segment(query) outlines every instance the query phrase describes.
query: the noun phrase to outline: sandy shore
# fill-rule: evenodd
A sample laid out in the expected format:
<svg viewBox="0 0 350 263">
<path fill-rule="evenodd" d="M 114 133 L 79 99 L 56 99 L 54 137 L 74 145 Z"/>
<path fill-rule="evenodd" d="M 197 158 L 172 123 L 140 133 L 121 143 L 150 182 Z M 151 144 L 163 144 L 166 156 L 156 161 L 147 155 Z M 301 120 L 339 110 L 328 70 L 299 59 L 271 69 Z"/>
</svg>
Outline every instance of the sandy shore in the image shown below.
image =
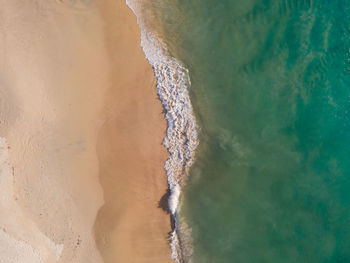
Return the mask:
<svg viewBox="0 0 350 263">
<path fill-rule="evenodd" d="M 171 262 L 167 236 L 170 229 L 169 216 L 157 206 L 167 187 L 163 166 L 167 153 L 161 142 L 165 132 L 166 124 L 163 117 L 161 104 L 157 98 L 153 74 L 139 45 L 139 32 L 134 15 L 123 0 L 86 1 L 58 0 L 0 1 L 2 8 L 0 15 L 0 52 L 2 59 L 0 63 L 0 166 L 0 263 L 33 262 Z"/>
<path fill-rule="evenodd" d="M 111 86 L 108 92 L 106 105 L 112 105 L 108 111 L 108 118 L 102 127 L 98 139 L 97 150 L 99 158 L 101 184 L 104 191 L 105 204 L 99 212 L 95 226 L 98 244 L 106 262 L 171 262 L 170 256 L 170 250 L 167 239 L 170 226 L 169 216 L 159 207 L 159 203 L 167 188 L 166 177 L 163 166 L 167 156 L 167 151 L 161 144 L 165 135 L 166 125 L 161 104 L 157 97 L 153 72 L 145 57 L 140 46 L 140 32 L 134 14 L 125 4 L 124 0 L 106 0 L 99 6 L 102 14 L 105 19 L 106 41 L 112 70 L 110 82 Z"/>
</svg>

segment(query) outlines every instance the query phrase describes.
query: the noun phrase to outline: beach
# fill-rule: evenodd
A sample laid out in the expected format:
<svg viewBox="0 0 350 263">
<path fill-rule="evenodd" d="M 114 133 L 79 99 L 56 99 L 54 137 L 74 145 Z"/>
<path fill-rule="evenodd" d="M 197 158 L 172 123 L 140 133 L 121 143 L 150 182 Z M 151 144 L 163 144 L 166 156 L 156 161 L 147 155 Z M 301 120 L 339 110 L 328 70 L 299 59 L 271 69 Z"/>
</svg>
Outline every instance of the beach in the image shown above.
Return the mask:
<svg viewBox="0 0 350 263">
<path fill-rule="evenodd" d="M 147 61 L 140 45 L 140 32 L 134 15 L 123 0 L 119 1 L 104 1 L 100 8 L 102 14 L 105 19 L 106 41 L 112 70 L 110 82 L 111 87 L 107 93 L 107 105 L 111 105 L 107 115 L 107 119 L 100 130 L 97 143 L 97 151 L 99 158 L 101 183 L 104 191 L 105 204 L 99 211 L 95 227 L 98 244 L 107 262 L 171 262 L 168 240 L 168 234 L 171 230 L 169 216 L 162 208 L 159 203 L 167 191 L 166 175 L 163 167 L 168 154 L 165 148 L 161 144 L 166 132 L 166 124 L 160 101 L 158 100 L 152 68 Z"/>
<path fill-rule="evenodd" d="M 0 195 L 0 259 L 2 263 L 31 262 L 171 262 L 168 234 L 171 230 L 169 215 L 159 202 L 166 200 L 167 180 L 163 167 L 168 154 L 162 143 L 167 128 L 161 103 L 157 96 L 154 74 L 140 46 L 140 32 L 135 16 L 124 1 L 21 1 L 1 1 L 0 50 L 2 60 L 0 64 L 0 138 Z"/>
</svg>

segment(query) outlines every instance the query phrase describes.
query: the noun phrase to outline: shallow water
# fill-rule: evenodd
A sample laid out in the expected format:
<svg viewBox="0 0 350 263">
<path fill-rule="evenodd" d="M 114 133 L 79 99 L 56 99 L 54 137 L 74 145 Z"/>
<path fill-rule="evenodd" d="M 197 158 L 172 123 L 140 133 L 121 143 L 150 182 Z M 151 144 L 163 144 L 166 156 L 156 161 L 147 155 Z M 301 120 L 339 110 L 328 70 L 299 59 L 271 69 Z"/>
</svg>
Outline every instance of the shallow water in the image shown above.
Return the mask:
<svg viewBox="0 0 350 263">
<path fill-rule="evenodd" d="M 192 102 L 200 129 L 200 144 L 186 189 L 181 212 L 191 228 L 194 247 L 193 263 L 215 262 L 269 263 L 300 262 L 350 262 L 350 135 L 349 131 L 350 89 L 350 1 L 335 1 L 221 0 L 193 0 L 189 1 L 163 0 L 153 2 L 164 27 L 165 37 L 171 53 L 183 62 L 189 70 L 192 84 L 190 91 Z"/>
</svg>

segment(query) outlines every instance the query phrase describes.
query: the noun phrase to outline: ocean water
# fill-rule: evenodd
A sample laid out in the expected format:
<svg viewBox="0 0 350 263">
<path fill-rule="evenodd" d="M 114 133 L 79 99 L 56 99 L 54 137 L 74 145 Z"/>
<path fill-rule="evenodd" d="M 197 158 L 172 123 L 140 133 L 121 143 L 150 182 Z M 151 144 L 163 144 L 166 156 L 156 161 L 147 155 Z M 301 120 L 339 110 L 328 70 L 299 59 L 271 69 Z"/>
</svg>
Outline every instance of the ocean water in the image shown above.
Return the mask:
<svg viewBox="0 0 350 263">
<path fill-rule="evenodd" d="M 189 91 L 199 130 L 200 143 L 196 153 L 196 160 L 190 171 L 190 176 L 184 191 L 181 214 L 191 229 L 193 249 L 192 262 L 197 263 L 293 263 L 350 262 L 350 71 L 350 1 L 346 0 L 189 0 L 152 0 L 157 17 L 163 26 L 162 33 L 170 53 L 187 67 L 191 81 Z"/>
</svg>

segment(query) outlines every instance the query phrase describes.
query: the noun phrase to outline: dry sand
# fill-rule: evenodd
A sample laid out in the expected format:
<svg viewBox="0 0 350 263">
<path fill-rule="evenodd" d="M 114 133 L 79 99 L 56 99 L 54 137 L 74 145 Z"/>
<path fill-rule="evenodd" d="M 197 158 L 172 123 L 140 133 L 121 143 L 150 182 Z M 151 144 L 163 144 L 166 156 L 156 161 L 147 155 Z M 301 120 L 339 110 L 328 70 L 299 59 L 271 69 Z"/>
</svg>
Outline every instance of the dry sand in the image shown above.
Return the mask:
<svg viewBox="0 0 350 263">
<path fill-rule="evenodd" d="M 0 263 L 75 262 L 93 263 L 106 262 L 171 262 L 167 235 L 170 230 L 169 216 L 157 206 L 167 187 L 163 165 L 167 155 L 165 148 L 161 145 L 166 126 L 160 102 L 157 98 L 153 74 L 139 45 L 139 32 L 134 15 L 123 0 L 74 1 L 70 0 L 0 0 L 0 137 Z"/>
</svg>

